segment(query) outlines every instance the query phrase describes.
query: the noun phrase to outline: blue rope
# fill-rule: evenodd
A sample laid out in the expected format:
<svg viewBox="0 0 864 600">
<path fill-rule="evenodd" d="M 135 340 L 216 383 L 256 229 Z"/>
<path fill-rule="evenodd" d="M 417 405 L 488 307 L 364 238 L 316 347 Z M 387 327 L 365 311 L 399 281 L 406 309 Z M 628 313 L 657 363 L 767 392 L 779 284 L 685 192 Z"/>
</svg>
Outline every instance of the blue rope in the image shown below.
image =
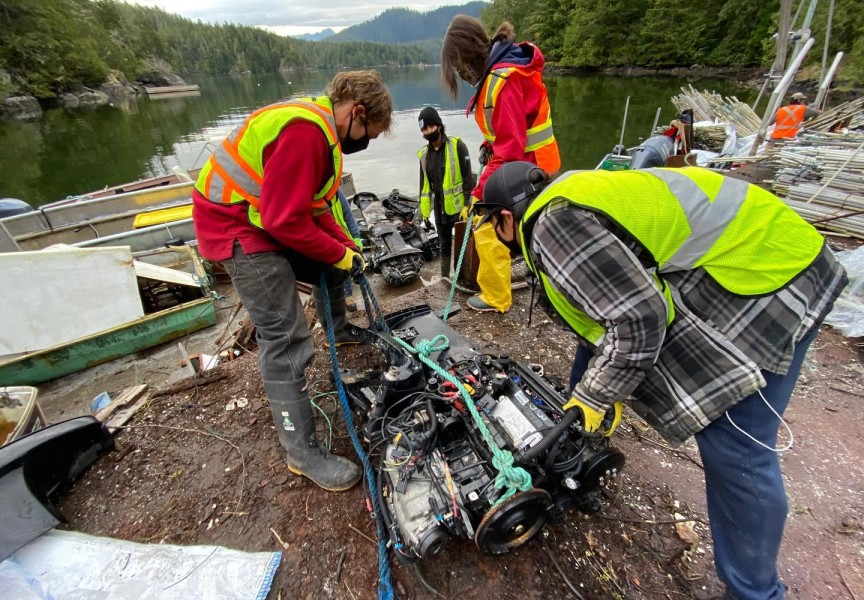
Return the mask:
<svg viewBox="0 0 864 600">
<path fill-rule="evenodd" d="M 341 378 L 339 370 L 330 300 L 326 275 L 322 274 L 320 287 L 325 308 L 326 331 L 329 342 L 329 351 L 334 379 L 338 393 L 341 407 L 355 451 L 362 462 L 368 484 L 371 501 L 375 515 L 378 544 L 378 561 L 379 575 L 378 596 L 379 600 L 395 600 L 395 595 L 391 581 L 391 571 L 387 549 L 387 535 L 381 522 L 381 509 L 377 489 L 375 474 L 368 456 L 365 452 L 355 428 L 350 408 Z M 365 276 L 361 275 L 360 284 L 365 296 L 368 289 L 370 296 L 374 299 Z M 383 322 L 377 302 L 373 302 L 373 306 L 380 313 L 377 317 Z M 370 313 L 370 323 L 372 318 Z"/>
<path fill-rule="evenodd" d="M 389 333 L 389 327 L 383 317 L 383 313 L 371 288 L 371 285 L 365 275 L 360 275 L 359 283 L 363 297 L 369 322 L 369 328 L 380 333 Z"/>
<path fill-rule="evenodd" d="M 416 348 L 398 338 L 392 338 L 398 343 L 411 352 L 417 354 L 421 361 L 445 379 L 455 385 L 461 394 L 486 444 L 493 456 L 492 464 L 498 473 L 494 481 L 495 488 L 505 490 L 504 494 L 496 501 L 496 505 L 515 494 L 517 490 L 526 491 L 532 488 L 532 480 L 530 474 L 520 467 L 515 467 L 513 454 L 499 447 L 483 421 L 468 391 L 458 379 L 427 357 L 432 353 L 444 350 L 449 347 L 449 340 L 442 333 L 431 340 L 421 340 L 417 342 Z"/>
<path fill-rule="evenodd" d="M 472 208 L 468 215 L 466 229 L 463 238 L 462 245 L 457 262 L 456 269 L 452 276 L 451 287 L 446 305 L 444 311 L 442 319 L 445 323 L 448 320 L 450 309 L 454 296 L 465 253 L 467 248 L 469 238 L 473 231 L 472 225 L 473 221 L 474 213 Z"/>
</svg>

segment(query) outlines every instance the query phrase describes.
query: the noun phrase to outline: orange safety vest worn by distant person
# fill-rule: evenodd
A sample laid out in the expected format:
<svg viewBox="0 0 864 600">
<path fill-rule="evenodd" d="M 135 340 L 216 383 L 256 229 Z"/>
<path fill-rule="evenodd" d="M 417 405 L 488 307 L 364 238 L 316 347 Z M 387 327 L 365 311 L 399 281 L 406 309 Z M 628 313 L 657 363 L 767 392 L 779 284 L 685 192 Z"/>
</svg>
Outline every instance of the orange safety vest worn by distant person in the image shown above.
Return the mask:
<svg viewBox="0 0 864 600">
<path fill-rule="evenodd" d="M 775 129 L 772 134 L 772 139 L 777 139 L 792 138 L 796 136 L 804 120 L 806 111 L 806 105 L 802 104 L 781 107 L 777 112 Z"/>
</svg>

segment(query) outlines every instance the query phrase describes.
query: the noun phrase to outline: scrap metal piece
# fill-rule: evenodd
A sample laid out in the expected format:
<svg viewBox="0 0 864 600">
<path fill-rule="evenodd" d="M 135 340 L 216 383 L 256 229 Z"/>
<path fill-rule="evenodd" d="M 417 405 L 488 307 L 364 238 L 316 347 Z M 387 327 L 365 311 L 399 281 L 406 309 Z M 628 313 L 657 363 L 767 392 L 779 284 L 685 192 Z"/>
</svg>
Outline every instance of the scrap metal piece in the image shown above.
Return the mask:
<svg viewBox="0 0 864 600">
<path fill-rule="evenodd" d="M 48 498 L 62 486 L 71 483 L 105 451 L 114 447 L 113 439 L 100 421 L 90 415 L 49 426 L 0 448 L 0 562 L 26 544 L 65 520 Z"/>
</svg>

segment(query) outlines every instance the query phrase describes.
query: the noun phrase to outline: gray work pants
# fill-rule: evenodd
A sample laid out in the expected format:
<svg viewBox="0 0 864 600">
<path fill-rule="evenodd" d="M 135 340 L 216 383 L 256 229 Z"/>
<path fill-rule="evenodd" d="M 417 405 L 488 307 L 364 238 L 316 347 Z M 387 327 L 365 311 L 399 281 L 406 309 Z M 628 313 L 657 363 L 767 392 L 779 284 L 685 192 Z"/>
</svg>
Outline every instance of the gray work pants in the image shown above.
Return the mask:
<svg viewBox="0 0 864 600">
<path fill-rule="evenodd" d="M 245 255 L 239 244 L 235 243 L 232 258 L 222 262 L 232 282 L 256 329 L 256 336 L 259 347 L 259 363 L 263 381 L 295 382 L 304 378 L 306 368 L 313 356 L 313 342 L 297 288 L 297 280 L 313 284 L 320 283 L 320 273 L 333 269 L 329 266 L 289 252 L 268 252 Z M 344 304 L 343 281 L 334 279 L 328 286 L 331 302 L 335 307 Z"/>
</svg>

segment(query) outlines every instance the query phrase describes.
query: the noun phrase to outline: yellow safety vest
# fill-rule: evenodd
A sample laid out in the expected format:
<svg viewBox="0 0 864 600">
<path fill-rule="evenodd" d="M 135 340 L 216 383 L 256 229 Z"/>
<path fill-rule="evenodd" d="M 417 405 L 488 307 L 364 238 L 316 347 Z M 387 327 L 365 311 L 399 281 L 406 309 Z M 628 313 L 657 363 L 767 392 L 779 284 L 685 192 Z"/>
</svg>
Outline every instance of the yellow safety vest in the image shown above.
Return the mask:
<svg viewBox="0 0 864 600">
<path fill-rule="evenodd" d="M 445 172 L 442 186 L 443 196 L 443 209 L 446 215 L 455 215 L 461 213 L 464 203 L 463 179 L 458 158 L 457 144 L 461 138 L 454 136 L 448 138 L 444 145 L 445 159 Z M 418 152 L 423 178 L 423 185 L 420 197 L 420 210 L 422 218 L 429 218 L 431 211 L 432 192 L 426 169 L 428 154 L 428 144 L 421 148 Z"/>
<path fill-rule="evenodd" d="M 264 149 L 275 140 L 286 126 L 295 119 L 302 119 L 318 125 L 326 137 L 332 153 L 334 175 L 310 198 L 312 210 L 318 212 L 325 210 L 335 196 L 341 179 L 342 169 L 342 154 L 333 113 L 332 102 L 326 97 L 293 100 L 264 107 L 254 112 L 219 145 L 201 171 L 195 186 L 200 193 L 212 202 L 219 204 L 234 204 L 244 202 L 249 204 L 248 215 L 250 222 L 257 227 L 262 227 L 259 209 L 261 186 L 263 179 L 263 159 Z"/>
<path fill-rule="evenodd" d="M 343 230 L 349 238 L 353 238 L 345 220 L 342 204 L 338 197 L 335 197 L 330 204 L 331 212 L 336 222 Z"/>
<path fill-rule="evenodd" d="M 671 296 L 662 274 L 702 268 L 724 289 L 741 296 L 764 296 L 782 289 L 814 261 L 825 243 L 822 236 L 776 196 L 756 186 L 700 168 L 650 169 L 634 171 L 588 171 L 567 173 L 545 189 L 529 206 L 520 224 L 520 237 L 527 264 L 541 281 L 548 298 L 559 313 L 578 334 L 595 345 L 606 329 L 566 300 L 551 284 L 546 275 L 538 271 L 529 254 L 531 229 L 544 208 L 552 201 L 562 199 L 611 219 L 650 253 L 656 266 L 652 273 L 668 302 L 667 326 L 675 316 Z"/>
</svg>

